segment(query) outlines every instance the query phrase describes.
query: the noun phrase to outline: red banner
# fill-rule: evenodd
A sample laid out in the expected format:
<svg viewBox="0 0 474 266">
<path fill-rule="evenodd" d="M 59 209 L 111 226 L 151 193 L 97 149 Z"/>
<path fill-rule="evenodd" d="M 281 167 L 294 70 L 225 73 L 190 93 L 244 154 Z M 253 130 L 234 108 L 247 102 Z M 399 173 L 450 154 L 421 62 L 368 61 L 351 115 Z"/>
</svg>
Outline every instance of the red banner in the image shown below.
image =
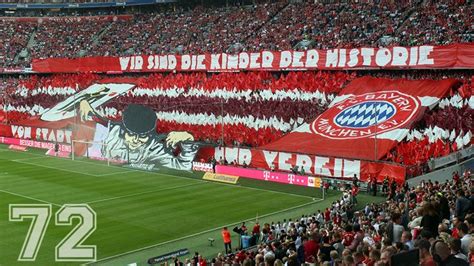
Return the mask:
<svg viewBox="0 0 474 266">
<path fill-rule="evenodd" d="M 62 58 L 34 59 L 32 65 L 33 71 L 41 73 L 65 73 L 88 72 L 113 73 L 134 72 L 159 72 L 182 71 L 211 71 L 209 72 L 248 70 L 299 70 L 322 69 L 334 70 L 347 69 L 451 69 L 455 68 L 474 69 L 474 43 L 468 44 L 455 44 L 444 46 L 428 46 L 377 48 L 361 48 L 345 49 L 294 51 L 265 51 L 252 53 L 244 52 L 233 55 L 224 53 L 218 54 L 183 55 L 138 55 L 122 57 L 90 57 L 70 59 Z"/>
<path fill-rule="evenodd" d="M 332 157 L 354 158 L 368 160 L 378 160 L 383 158 L 397 143 L 405 138 L 411 125 L 419 119 L 424 113 L 425 109 L 438 103 L 439 99 L 447 94 L 456 81 L 451 79 L 438 81 L 430 80 L 410 80 L 398 79 L 396 80 L 364 77 L 353 80 L 331 103 L 328 109 L 309 124 L 304 124 L 278 140 L 262 147 L 262 149 L 307 154 L 315 154 Z"/>
<path fill-rule="evenodd" d="M 300 174 L 302 169 L 305 175 L 338 178 L 351 178 L 355 175 L 362 181 L 367 181 L 370 176 L 376 176 L 378 181 L 382 182 L 385 176 L 393 177 L 399 183 L 403 183 L 405 179 L 405 168 L 401 166 L 393 164 L 380 162 L 372 162 L 361 160 L 354 160 L 312 155 L 276 151 L 272 151 L 231 147 L 221 148 L 201 148 L 198 157 L 205 159 L 212 157 L 219 161 L 225 160 L 228 164 L 246 165 L 253 168 L 289 172 L 296 166 Z"/>
<path fill-rule="evenodd" d="M 72 139 L 73 134 L 71 129 L 63 128 L 58 128 L 44 127 L 48 125 L 43 123 L 43 126 L 15 125 L 0 125 L 0 136 L 13 137 L 13 138 L 22 139 L 42 141 L 64 143 L 70 144 Z M 54 123 L 50 123 L 52 127 Z"/>
</svg>

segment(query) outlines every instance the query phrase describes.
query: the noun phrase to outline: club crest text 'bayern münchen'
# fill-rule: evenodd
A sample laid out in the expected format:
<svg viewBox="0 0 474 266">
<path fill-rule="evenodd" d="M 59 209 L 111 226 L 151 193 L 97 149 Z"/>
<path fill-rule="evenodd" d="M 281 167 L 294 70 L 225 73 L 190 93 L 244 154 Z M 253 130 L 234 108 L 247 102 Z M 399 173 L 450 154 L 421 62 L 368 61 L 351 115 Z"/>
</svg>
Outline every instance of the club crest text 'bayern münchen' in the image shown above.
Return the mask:
<svg viewBox="0 0 474 266">
<path fill-rule="evenodd" d="M 374 136 L 400 127 L 406 124 L 414 115 L 418 110 L 420 103 L 415 97 L 395 91 L 381 91 L 378 92 L 352 96 L 336 104 L 318 117 L 312 124 L 311 128 L 313 132 L 332 139 L 354 139 Z"/>
</svg>

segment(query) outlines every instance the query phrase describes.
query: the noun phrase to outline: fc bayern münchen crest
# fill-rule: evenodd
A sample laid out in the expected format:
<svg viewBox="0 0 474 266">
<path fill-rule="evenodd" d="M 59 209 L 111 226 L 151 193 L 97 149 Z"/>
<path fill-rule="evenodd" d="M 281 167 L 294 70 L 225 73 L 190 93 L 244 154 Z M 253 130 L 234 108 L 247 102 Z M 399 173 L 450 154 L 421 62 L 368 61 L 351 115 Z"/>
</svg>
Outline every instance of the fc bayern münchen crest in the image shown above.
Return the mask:
<svg viewBox="0 0 474 266">
<path fill-rule="evenodd" d="M 336 104 L 318 117 L 311 125 L 311 130 L 315 133 L 333 139 L 354 139 L 368 137 L 383 133 L 405 125 L 414 115 L 418 111 L 420 104 L 418 100 L 414 97 L 397 91 L 381 91 L 352 96 Z"/>
</svg>

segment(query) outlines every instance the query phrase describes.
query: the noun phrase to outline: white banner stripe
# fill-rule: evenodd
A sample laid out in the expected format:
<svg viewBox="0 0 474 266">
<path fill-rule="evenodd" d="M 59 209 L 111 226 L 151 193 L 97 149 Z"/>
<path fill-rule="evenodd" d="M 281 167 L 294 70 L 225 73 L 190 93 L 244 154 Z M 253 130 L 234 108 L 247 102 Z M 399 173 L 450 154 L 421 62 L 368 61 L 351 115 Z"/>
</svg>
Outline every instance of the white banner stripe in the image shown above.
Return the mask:
<svg viewBox="0 0 474 266">
<path fill-rule="evenodd" d="M 225 125 L 233 125 L 242 124 L 249 128 L 257 129 L 266 128 L 273 128 L 285 132 L 289 131 L 295 126 L 296 126 L 277 118 L 276 116 L 273 116 L 268 119 L 264 119 L 256 118 L 251 115 L 245 116 L 230 115 L 228 114 L 222 118 L 213 114 L 189 114 L 182 112 L 178 112 L 175 111 L 171 112 L 157 112 L 158 120 L 178 123 L 182 124 L 195 125 L 220 125 L 223 120 Z"/>
<path fill-rule="evenodd" d="M 311 102 L 317 100 L 324 104 L 333 100 L 335 96 L 331 94 L 327 94 L 318 90 L 314 92 L 307 92 L 296 88 L 292 90 L 277 90 L 273 92 L 269 89 L 241 90 L 237 90 L 236 88 L 230 89 L 225 88 L 221 89 L 206 90 L 203 88 L 193 88 L 187 89 L 174 87 L 172 88 L 157 88 L 153 89 L 147 88 L 142 88 L 136 87 L 128 95 L 140 97 L 143 96 L 155 97 L 162 96 L 172 98 L 176 98 L 180 96 L 189 97 L 206 97 L 220 99 L 234 99 L 243 100 L 247 102 L 258 100 L 271 101 L 291 100 L 306 101 Z M 24 87 L 20 87 L 13 93 L 19 96 L 26 98 L 43 94 L 54 96 L 58 95 L 67 96 L 74 94 L 76 90 L 70 87 L 44 87 L 31 90 Z"/>
</svg>

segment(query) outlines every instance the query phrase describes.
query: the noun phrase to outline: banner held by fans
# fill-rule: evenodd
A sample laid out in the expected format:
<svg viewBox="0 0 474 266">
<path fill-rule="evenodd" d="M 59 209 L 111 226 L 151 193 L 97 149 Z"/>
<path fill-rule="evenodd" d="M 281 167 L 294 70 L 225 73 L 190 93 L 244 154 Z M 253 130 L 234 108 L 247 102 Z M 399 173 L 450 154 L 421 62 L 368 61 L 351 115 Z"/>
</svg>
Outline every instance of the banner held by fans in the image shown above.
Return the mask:
<svg viewBox="0 0 474 266">
<path fill-rule="evenodd" d="M 364 47 L 347 49 L 341 48 L 322 50 L 310 49 L 306 51 L 273 51 L 243 52 L 236 54 L 221 53 L 217 54 L 153 55 L 136 55 L 120 57 L 105 56 L 107 57 L 61 58 L 33 59 L 32 70 L 38 73 L 73 73 L 88 72 L 111 73 L 136 72 L 205 71 L 216 72 L 221 71 L 254 70 L 258 71 L 299 70 L 324 69 L 330 70 L 353 69 L 421 69 L 427 68 L 448 69 L 457 68 L 474 69 L 474 43 L 467 44 L 454 44 L 442 46 L 434 46 L 426 45 L 422 46 L 406 47 L 397 46 L 385 48 L 378 48 Z"/>
</svg>

